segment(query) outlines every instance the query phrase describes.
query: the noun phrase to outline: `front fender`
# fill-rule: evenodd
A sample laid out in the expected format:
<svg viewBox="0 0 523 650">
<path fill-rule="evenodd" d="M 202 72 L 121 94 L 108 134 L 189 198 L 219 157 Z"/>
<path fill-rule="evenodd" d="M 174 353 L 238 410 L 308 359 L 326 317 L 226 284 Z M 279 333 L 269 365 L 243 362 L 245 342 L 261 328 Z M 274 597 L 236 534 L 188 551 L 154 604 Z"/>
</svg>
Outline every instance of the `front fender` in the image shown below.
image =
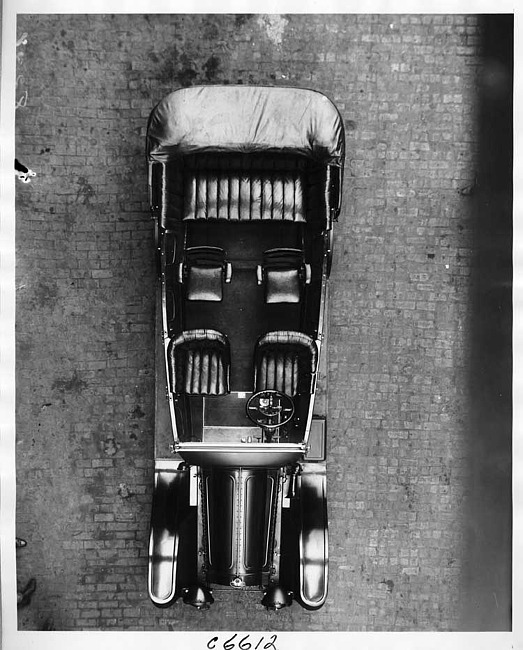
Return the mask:
<svg viewBox="0 0 523 650">
<path fill-rule="evenodd" d="M 327 597 L 328 577 L 328 529 L 326 487 L 326 469 L 323 463 L 313 464 L 304 464 L 300 477 L 299 502 L 300 530 L 299 535 L 299 599 L 306 608 L 317 609 L 323 605 Z"/>
</svg>

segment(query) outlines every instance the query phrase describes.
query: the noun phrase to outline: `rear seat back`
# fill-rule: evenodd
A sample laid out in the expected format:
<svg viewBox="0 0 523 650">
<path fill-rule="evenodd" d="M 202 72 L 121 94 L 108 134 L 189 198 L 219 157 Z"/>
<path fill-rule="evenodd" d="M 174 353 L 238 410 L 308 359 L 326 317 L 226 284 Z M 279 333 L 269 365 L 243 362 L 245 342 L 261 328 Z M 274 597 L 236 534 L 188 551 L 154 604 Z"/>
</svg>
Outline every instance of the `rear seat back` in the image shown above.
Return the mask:
<svg viewBox="0 0 523 650">
<path fill-rule="evenodd" d="M 153 209 L 160 212 L 161 224 L 167 229 L 172 223 L 183 220 L 220 219 L 239 221 L 275 220 L 301 223 L 313 220 L 322 229 L 329 224 L 338 201 L 333 173 L 328 166 L 315 164 L 301 156 L 284 155 L 226 154 L 211 153 L 187 156 L 175 162 L 165 163 L 154 163 L 152 167 L 151 188 Z"/>
</svg>

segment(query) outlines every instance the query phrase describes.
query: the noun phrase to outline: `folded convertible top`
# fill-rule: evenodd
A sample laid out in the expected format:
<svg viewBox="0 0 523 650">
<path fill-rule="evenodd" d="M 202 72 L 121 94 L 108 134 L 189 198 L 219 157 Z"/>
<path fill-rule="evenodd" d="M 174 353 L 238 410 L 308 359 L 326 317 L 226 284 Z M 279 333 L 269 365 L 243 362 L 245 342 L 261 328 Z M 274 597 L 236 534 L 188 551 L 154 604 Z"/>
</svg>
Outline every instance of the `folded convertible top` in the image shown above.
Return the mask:
<svg viewBox="0 0 523 650">
<path fill-rule="evenodd" d="M 344 128 L 339 112 L 327 97 L 316 91 L 287 87 L 227 86 L 192 87 L 178 90 L 169 94 L 153 109 L 149 121 L 147 135 L 147 155 L 150 162 L 169 162 L 187 154 L 203 152 L 280 153 L 300 154 L 326 164 L 343 166 L 344 153 Z"/>
</svg>

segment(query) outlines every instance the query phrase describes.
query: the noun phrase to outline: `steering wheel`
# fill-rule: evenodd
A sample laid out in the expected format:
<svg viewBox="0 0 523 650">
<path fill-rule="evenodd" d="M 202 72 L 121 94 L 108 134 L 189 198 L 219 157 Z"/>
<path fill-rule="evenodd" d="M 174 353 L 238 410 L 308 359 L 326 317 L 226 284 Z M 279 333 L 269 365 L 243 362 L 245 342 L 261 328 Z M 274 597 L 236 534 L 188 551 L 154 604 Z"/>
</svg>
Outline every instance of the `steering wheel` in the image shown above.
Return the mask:
<svg viewBox="0 0 523 650">
<path fill-rule="evenodd" d="M 253 422 L 264 429 L 275 429 L 288 423 L 292 418 L 294 414 L 294 404 L 292 398 L 288 395 L 275 390 L 263 390 L 253 394 L 249 399 L 246 405 L 246 413 L 249 418 Z"/>
</svg>

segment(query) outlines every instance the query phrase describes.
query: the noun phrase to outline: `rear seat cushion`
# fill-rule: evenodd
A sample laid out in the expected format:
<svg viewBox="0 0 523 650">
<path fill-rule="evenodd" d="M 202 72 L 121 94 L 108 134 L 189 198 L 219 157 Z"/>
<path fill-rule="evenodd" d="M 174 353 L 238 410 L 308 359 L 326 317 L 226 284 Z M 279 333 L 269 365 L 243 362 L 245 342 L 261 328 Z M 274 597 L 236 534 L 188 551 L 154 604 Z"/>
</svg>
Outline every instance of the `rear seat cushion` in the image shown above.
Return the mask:
<svg viewBox="0 0 523 650">
<path fill-rule="evenodd" d="M 151 199 L 153 210 L 160 212 L 162 226 L 168 228 L 172 221 L 206 219 L 224 219 L 234 221 L 280 220 L 301 223 L 311 219 L 321 227 L 325 224 L 330 205 L 325 167 L 311 164 L 308 160 L 298 156 L 280 155 L 266 156 L 215 153 L 188 156 L 175 162 L 165 163 L 153 163 L 151 171 Z"/>
<path fill-rule="evenodd" d="M 168 356 L 171 391 L 177 394 L 196 395 L 223 395 L 229 393 L 230 357 L 230 347 L 227 338 L 218 331 L 207 329 L 186 330 L 171 341 L 168 348 Z"/>
<path fill-rule="evenodd" d="M 259 339 L 255 351 L 254 365 L 255 375 L 255 392 L 268 389 L 277 390 L 293 397 L 299 394 L 311 393 L 313 380 L 317 365 L 318 353 L 315 341 L 309 336 L 301 332 L 289 331 L 274 331 L 266 334 Z"/>
</svg>

